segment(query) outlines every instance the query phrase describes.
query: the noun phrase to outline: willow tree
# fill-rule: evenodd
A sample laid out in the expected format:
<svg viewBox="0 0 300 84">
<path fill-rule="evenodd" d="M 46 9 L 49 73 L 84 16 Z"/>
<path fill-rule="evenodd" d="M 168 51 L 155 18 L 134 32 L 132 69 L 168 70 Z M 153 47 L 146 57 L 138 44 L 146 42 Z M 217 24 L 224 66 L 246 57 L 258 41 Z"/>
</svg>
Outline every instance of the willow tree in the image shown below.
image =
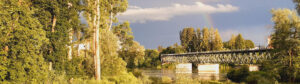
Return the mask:
<svg viewBox="0 0 300 84">
<path fill-rule="evenodd" d="M 8 81 L 14 83 L 24 83 L 43 82 L 47 80 L 48 74 L 48 67 L 43 57 L 42 52 L 42 46 L 48 42 L 46 37 L 46 33 L 43 29 L 42 26 L 37 19 L 33 17 L 35 7 L 33 8 L 29 0 L 2 0 L 0 3 L 0 18 L 1 16 L 0 25 L 1 38 L 0 45 L 0 60 L 1 58 L 0 67 L 0 78 L 1 82 Z"/>
</svg>

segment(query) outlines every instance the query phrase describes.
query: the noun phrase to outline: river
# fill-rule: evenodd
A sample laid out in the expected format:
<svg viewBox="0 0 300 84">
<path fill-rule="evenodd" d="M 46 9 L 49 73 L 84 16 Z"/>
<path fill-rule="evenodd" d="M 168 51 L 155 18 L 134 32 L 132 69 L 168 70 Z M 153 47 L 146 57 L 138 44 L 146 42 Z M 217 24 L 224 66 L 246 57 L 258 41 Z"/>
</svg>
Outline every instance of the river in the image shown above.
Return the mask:
<svg viewBox="0 0 300 84">
<path fill-rule="evenodd" d="M 176 73 L 176 71 L 175 70 L 161 69 L 141 69 L 141 70 L 143 74 L 148 76 L 151 77 L 156 77 L 160 78 L 165 76 L 167 77 L 171 77 L 169 78 L 175 79 L 179 77 L 187 77 L 195 79 L 206 80 L 216 80 L 223 81 L 227 80 L 226 75 L 226 73 L 224 71 L 217 74 L 207 73 L 202 73 L 200 74 L 195 71 L 194 71 L 191 73 Z"/>
</svg>

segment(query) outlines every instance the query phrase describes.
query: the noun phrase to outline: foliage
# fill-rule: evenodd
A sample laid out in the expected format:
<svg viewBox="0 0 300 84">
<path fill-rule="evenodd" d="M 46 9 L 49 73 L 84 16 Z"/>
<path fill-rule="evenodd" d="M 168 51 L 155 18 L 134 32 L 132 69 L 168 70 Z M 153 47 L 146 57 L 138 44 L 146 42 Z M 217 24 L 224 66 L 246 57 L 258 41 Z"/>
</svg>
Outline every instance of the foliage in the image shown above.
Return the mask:
<svg viewBox="0 0 300 84">
<path fill-rule="evenodd" d="M 194 51 L 194 48 L 192 42 L 193 39 L 195 34 L 193 33 L 195 33 L 194 28 L 185 28 L 181 31 L 180 32 L 180 36 L 181 44 L 183 47 L 183 49 L 184 47 L 187 51 L 192 52 L 193 49 Z"/>
<path fill-rule="evenodd" d="M 246 40 L 241 36 L 243 35 L 239 34 L 236 36 L 232 35 L 230 40 L 226 42 L 222 43 L 224 44 L 224 48 L 226 48 L 232 50 L 249 49 L 251 49 L 255 47 L 254 43 L 252 43 L 254 42 L 250 40 Z"/>
<path fill-rule="evenodd" d="M 230 70 L 227 74 L 228 79 L 229 79 L 235 82 L 239 82 L 246 81 L 244 80 L 248 77 L 246 76 L 249 76 L 249 70 L 247 66 L 243 66 L 237 69 L 234 69 Z"/>
<path fill-rule="evenodd" d="M 210 51 L 218 51 L 223 49 L 223 45 L 222 40 L 217 29 L 215 31 L 213 28 L 207 29 L 209 28 L 204 27 L 202 31 L 201 31 L 200 27 L 199 29 L 198 27 L 196 31 L 194 31 L 194 28 L 185 28 L 181 31 L 180 32 L 180 36 L 181 44 L 186 51 L 193 52 Z"/>
<path fill-rule="evenodd" d="M 145 52 L 145 60 L 142 67 L 151 68 L 159 68 L 160 65 L 161 67 L 161 62 L 159 56 L 159 52 L 156 50 L 146 49 Z"/>
<path fill-rule="evenodd" d="M 212 42 L 213 47 L 212 45 L 212 48 L 214 49 L 211 49 L 217 51 L 222 50 L 223 46 L 223 43 L 218 31 L 218 29 L 216 29 L 214 33 L 214 37 L 215 36 L 213 41 Z"/>
<path fill-rule="evenodd" d="M 244 82 L 246 82 L 248 84 L 275 84 L 276 81 L 273 75 L 269 73 L 265 72 L 258 71 L 256 72 L 250 72 L 250 75 L 246 78 Z"/>
<path fill-rule="evenodd" d="M 176 63 L 165 63 L 167 64 L 163 64 L 162 67 L 163 69 L 167 69 L 174 70 L 176 69 Z"/>
<path fill-rule="evenodd" d="M 253 41 L 249 40 L 245 40 L 245 48 L 247 49 L 251 49 L 255 47 L 255 43 L 254 45 Z"/>
<path fill-rule="evenodd" d="M 101 59 L 101 69 L 102 73 L 100 73 L 104 76 L 112 76 L 121 75 L 125 73 L 126 73 L 126 62 L 122 60 L 123 59 L 119 57 L 117 52 L 118 48 L 119 48 L 117 44 L 118 38 L 111 32 L 107 29 L 101 29 L 100 32 L 100 38 L 101 44 L 100 42 L 101 51 L 99 52 L 103 53 L 100 55 Z"/>
<path fill-rule="evenodd" d="M 272 10 L 273 17 L 272 18 L 273 22 L 275 23 L 274 28 L 274 32 L 272 35 L 272 47 L 274 47 L 274 52 L 275 52 L 271 62 L 275 65 L 272 65 L 277 67 L 270 68 L 276 71 L 280 76 L 279 80 L 282 81 L 287 82 L 291 82 L 296 81 L 297 74 L 299 73 L 299 65 L 300 63 L 296 60 L 299 60 L 300 40 L 298 36 L 299 36 L 300 32 L 299 30 L 300 26 L 299 22 L 300 20 L 296 12 L 288 9 L 280 9 L 276 10 Z"/>
<path fill-rule="evenodd" d="M 238 49 L 245 49 L 246 48 L 245 43 L 245 41 L 241 34 L 238 34 L 235 40 L 235 48 Z"/>
<path fill-rule="evenodd" d="M 119 25 L 113 27 L 113 32 L 118 36 L 121 43 L 121 49 L 118 51 L 121 58 L 126 61 L 127 65 L 127 67 L 132 68 L 138 67 L 143 65 L 145 59 L 144 58 L 145 54 L 144 50 L 145 51 L 144 47 L 139 44 L 138 42 L 133 40 L 134 36 L 132 34 L 130 26 L 128 22 L 124 22 L 123 24 L 119 24 Z"/>
<path fill-rule="evenodd" d="M 161 54 L 176 54 L 185 53 L 186 52 L 184 48 L 182 47 L 184 46 L 181 46 L 176 43 L 172 46 L 170 46 L 168 47 L 163 49 L 160 53 Z"/>
<path fill-rule="evenodd" d="M 42 25 L 39 22 L 33 15 L 35 9 L 31 5 L 30 0 L 2 0 L 0 3 L 0 18 L 1 16 L 0 25 L 1 38 L 0 45 L 0 60 L 1 58 L 0 67 L 0 82 L 25 83 L 40 83 L 47 80 L 48 75 L 48 64 L 44 61 L 42 53 L 42 46 L 46 44 L 48 41 L 46 38 L 46 32 L 42 29 Z"/>
</svg>

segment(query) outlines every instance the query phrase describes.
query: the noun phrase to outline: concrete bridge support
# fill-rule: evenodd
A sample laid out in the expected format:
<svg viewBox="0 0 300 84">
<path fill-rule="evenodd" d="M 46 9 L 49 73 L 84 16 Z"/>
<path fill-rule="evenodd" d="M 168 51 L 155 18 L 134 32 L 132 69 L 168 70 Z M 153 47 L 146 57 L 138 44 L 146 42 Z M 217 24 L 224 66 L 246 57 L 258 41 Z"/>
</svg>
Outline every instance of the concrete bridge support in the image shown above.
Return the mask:
<svg viewBox="0 0 300 84">
<path fill-rule="evenodd" d="M 219 74 L 219 64 L 198 64 L 197 68 L 198 66 L 197 70 L 198 68 L 198 73 L 208 73 L 215 74 Z"/>
<path fill-rule="evenodd" d="M 177 64 L 176 67 L 176 71 L 174 72 L 179 73 L 192 73 L 192 63 L 180 63 L 182 64 Z"/>
<path fill-rule="evenodd" d="M 249 71 L 259 71 L 259 69 L 258 65 L 254 65 L 250 64 L 249 67 Z"/>
</svg>

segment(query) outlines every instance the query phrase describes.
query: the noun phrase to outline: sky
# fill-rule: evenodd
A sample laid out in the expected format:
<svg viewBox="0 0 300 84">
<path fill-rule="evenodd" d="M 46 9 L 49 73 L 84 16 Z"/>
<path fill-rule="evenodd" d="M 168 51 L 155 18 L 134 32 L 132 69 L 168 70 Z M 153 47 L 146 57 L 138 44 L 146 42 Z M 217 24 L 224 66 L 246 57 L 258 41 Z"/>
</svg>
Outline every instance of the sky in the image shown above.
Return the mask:
<svg viewBox="0 0 300 84">
<path fill-rule="evenodd" d="M 233 33 L 235 35 L 241 33 L 245 39 L 253 40 L 256 45 L 267 45 L 267 39 L 271 32 L 272 32 L 273 22 L 271 21 L 272 15 L 270 12 L 273 9 L 283 8 L 294 9 L 296 5 L 290 0 L 128 0 L 129 6 L 127 10 L 117 16 L 120 21 L 129 21 L 136 41 L 143 45 L 148 49 L 154 49 L 161 45 L 165 47 L 172 45 L 176 43 L 180 44 L 179 33 L 183 28 L 188 27 L 201 28 L 206 27 L 210 27 L 217 28 L 219 31 L 223 41 L 228 41 Z"/>
</svg>

